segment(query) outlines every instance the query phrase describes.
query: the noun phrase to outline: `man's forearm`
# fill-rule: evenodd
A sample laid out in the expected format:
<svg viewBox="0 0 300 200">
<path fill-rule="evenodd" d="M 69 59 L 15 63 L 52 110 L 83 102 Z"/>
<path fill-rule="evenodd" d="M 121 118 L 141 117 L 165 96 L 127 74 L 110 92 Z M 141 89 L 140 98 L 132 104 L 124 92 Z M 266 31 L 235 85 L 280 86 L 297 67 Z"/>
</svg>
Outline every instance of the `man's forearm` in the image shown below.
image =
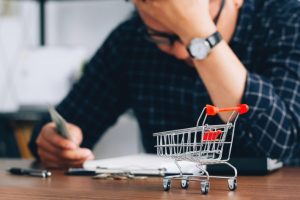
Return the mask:
<svg viewBox="0 0 300 200">
<path fill-rule="evenodd" d="M 247 75 L 247 71 L 243 65 L 229 47 L 223 40 L 213 49 L 209 55 L 205 60 L 195 61 L 194 62 L 199 75 L 204 83 L 213 102 L 216 106 L 221 107 L 235 106 L 241 103 L 241 101 L 244 91 L 246 83 Z M 227 113 L 222 113 L 220 116 L 225 122 L 229 114 Z"/>
</svg>

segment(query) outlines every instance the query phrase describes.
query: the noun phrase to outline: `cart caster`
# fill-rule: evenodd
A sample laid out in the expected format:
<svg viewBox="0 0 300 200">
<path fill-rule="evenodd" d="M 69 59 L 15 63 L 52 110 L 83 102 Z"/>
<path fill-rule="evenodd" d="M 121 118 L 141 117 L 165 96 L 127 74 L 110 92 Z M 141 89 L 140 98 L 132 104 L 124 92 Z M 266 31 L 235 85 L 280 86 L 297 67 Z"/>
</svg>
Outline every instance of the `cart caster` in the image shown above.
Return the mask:
<svg viewBox="0 0 300 200">
<path fill-rule="evenodd" d="M 185 179 L 182 179 L 181 182 L 181 188 L 183 189 L 187 189 L 189 186 L 189 180 Z"/>
<path fill-rule="evenodd" d="M 237 187 L 237 182 L 236 178 L 232 178 L 228 179 L 228 187 L 230 191 L 235 191 Z"/>
<path fill-rule="evenodd" d="M 163 185 L 164 191 L 169 191 L 171 187 L 171 180 L 169 179 L 163 179 Z"/>
<path fill-rule="evenodd" d="M 203 194 L 207 194 L 209 191 L 210 186 L 208 181 L 201 181 L 201 193 Z"/>
</svg>

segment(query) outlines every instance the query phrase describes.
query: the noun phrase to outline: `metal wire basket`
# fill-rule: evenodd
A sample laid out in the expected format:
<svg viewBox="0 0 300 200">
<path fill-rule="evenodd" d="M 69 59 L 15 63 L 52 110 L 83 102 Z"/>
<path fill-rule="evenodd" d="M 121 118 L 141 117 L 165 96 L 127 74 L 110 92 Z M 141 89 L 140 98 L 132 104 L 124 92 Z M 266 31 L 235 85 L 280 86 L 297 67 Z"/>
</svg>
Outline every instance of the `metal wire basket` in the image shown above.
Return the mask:
<svg viewBox="0 0 300 200">
<path fill-rule="evenodd" d="M 236 107 L 220 108 L 214 106 L 208 105 L 203 109 L 197 121 L 196 127 L 189 128 L 155 133 L 153 134 L 157 141 L 156 147 L 158 156 L 173 158 L 180 172 L 178 175 L 169 176 L 165 176 L 163 180 L 163 187 L 166 192 L 171 188 L 171 179 L 180 179 L 182 188 L 187 189 L 190 181 L 199 181 L 201 184 L 201 191 L 203 194 L 207 194 L 210 188 L 209 181 L 210 178 L 224 178 L 228 179 L 228 186 L 231 191 L 235 190 L 237 186 L 237 171 L 234 166 L 227 162 L 230 158 L 231 150 L 233 141 L 236 122 L 240 114 L 245 114 L 248 110 L 248 105 L 244 104 Z M 225 164 L 232 168 L 234 172 L 234 176 L 210 176 L 208 172 L 205 168 L 205 166 L 211 164 Z M 231 112 L 231 115 L 226 123 L 218 125 L 210 125 L 206 124 L 207 117 L 215 115 L 220 112 Z M 191 175 L 183 175 L 179 162 L 177 161 L 188 161 L 195 162 L 199 169 L 199 173 Z M 199 125 L 201 121 L 203 125 Z"/>
</svg>

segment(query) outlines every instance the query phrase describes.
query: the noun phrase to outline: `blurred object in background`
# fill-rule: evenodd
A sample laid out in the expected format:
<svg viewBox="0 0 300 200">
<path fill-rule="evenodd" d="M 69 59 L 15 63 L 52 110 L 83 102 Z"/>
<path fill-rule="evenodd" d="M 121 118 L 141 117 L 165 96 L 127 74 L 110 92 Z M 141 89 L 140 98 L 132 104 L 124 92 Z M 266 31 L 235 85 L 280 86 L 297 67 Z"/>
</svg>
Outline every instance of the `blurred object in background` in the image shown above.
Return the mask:
<svg viewBox="0 0 300 200">
<path fill-rule="evenodd" d="M 15 90 L 16 90 L 15 86 L 13 82 L 13 77 L 16 66 L 21 52 L 24 47 L 23 43 L 22 30 L 22 25 L 19 19 L 13 14 L 16 9 L 13 9 L 10 1 L 6 0 L 1 0 L 0 9 L 1 14 L 0 17 L 0 97 L 0 111 L 17 111 L 18 107 Z"/>
<path fill-rule="evenodd" d="M 0 0 L 0 110 L 9 111 L 14 111 L 18 109 L 18 108 L 12 83 L 12 75 L 13 67 L 17 59 L 16 57 L 21 49 L 21 26 L 18 19 L 13 16 L 13 11 L 12 7 L 11 0 Z M 4 118 L 0 117 L 0 157 L 20 157 L 18 146 L 14 136 L 14 131 L 10 124 L 10 122 Z"/>
<path fill-rule="evenodd" d="M 8 112 L 17 111 L 20 105 L 41 106 L 46 106 L 49 104 L 57 104 L 67 93 L 74 82 L 80 68 L 83 64 L 86 58 L 86 53 L 83 48 L 49 47 L 29 49 L 24 49 L 21 39 L 21 31 L 20 26 L 17 20 L 12 18 L 0 18 L 0 92 L 1 96 L 0 101 L 0 112 Z"/>
<path fill-rule="evenodd" d="M 5 157 L 12 158 L 20 157 L 20 154 L 18 146 L 16 141 L 15 138 L 14 132 L 12 128 L 9 123 L 8 124 L 6 120 L 0 120 L 0 158 L 1 158 Z"/>
<path fill-rule="evenodd" d="M 0 157 L 11 157 L 22 156 L 22 158 L 30 158 L 31 154 L 27 147 L 34 125 L 46 111 L 49 104 L 52 105 L 58 104 L 68 92 L 70 88 L 77 79 L 81 68 L 86 58 L 86 54 L 83 48 L 42 47 L 31 49 L 23 50 L 16 59 L 16 64 L 7 72 L 10 82 L 4 82 L 5 86 L 1 92 L 7 102 L 13 102 L 17 109 L 13 110 L 11 106 L 7 103 L 2 105 L 2 114 L 0 111 Z M 7 94 L 13 94 L 12 98 L 8 98 Z M 6 76 L 6 81 L 9 80 Z"/>
<path fill-rule="evenodd" d="M 84 61 L 92 56 L 113 28 L 130 16 L 133 9 L 133 4 L 120 0 L 49 0 L 45 1 L 45 35 L 46 47 L 40 47 L 40 8 L 38 0 L 0 0 L 0 157 L 14 157 L 31 158 L 27 148 L 27 143 L 34 125 L 46 111 L 45 105 L 58 103 L 68 91 L 77 76 Z M 127 113 L 120 117 L 117 124 L 111 128 L 101 141 L 95 148 L 95 154 L 99 158 L 133 154 L 143 151 L 139 136 L 139 127 L 133 115 Z M 111 151 L 112 140 L 116 147 L 116 151 Z"/>
<path fill-rule="evenodd" d="M 68 92 L 71 87 L 79 75 L 79 73 L 86 59 L 86 52 L 83 48 L 51 47 L 40 47 L 42 48 L 28 49 L 22 53 L 15 71 L 14 82 L 16 89 L 17 103 L 22 106 L 36 106 L 40 107 L 58 104 Z"/>
<path fill-rule="evenodd" d="M 5 16 L 12 15 L 13 13 L 12 4 L 12 0 L 0 0 L 0 16 Z"/>
<path fill-rule="evenodd" d="M 46 9 L 46 45 L 73 46 L 82 46 L 86 48 L 89 57 L 91 57 L 100 46 L 110 32 L 120 23 L 127 19 L 131 14 L 134 8 L 132 3 L 121 0 L 54 0 L 47 0 Z"/>
</svg>

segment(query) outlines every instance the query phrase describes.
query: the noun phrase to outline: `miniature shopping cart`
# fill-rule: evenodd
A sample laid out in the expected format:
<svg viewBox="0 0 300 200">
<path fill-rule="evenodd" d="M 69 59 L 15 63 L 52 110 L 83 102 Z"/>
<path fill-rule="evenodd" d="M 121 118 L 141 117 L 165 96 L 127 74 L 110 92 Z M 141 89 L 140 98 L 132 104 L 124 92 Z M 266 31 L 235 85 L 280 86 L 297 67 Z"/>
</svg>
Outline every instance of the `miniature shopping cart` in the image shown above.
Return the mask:
<svg viewBox="0 0 300 200">
<path fill-rule="evenodd" d="M 178 175 L 166 176 L 163 179 L 163 187 L 166 192 L 171 189 L 171 179 L 177 179 L 181 180 L 181 186 L 183 189 L 187 189 L 189 185 L 189 181 L 199 181 L 200 183 L 202 194 L 207 194 L 210 188 L 209 179 L 212 178 L 223 178 L 228 179 L 228 184 L 229 190 L 234 191 L 237 187 L 237 171 L 235 167 L 228 162 L 230 158 L 235 126 L 237 120 L 240 114 L 245 114 L 248 110 L 248 105 L 244 104 L 236 107 L 220 108 L 214 106 L 208 105 L 203 109 L 197 121 L 196 127 L 155 133 L 153 134 L 157 141 L 157 154 L 160 156 L 174 159 L 180 173 Z M 215 164 L 225 164 L 234 170 L 234 176 L 211 176 L 206 169 L 206 165 L 212 165 Z M 227 123 L 218 125 L 211 125 L 205 124 L 209 116 L 213 116 L 220 112 L 231 112 L 229 117 Z M 184 175 L 178 162 L 179 161 L 189 161 L 194 162 L 199 170 L 191 175 Z"/>
</svg>

